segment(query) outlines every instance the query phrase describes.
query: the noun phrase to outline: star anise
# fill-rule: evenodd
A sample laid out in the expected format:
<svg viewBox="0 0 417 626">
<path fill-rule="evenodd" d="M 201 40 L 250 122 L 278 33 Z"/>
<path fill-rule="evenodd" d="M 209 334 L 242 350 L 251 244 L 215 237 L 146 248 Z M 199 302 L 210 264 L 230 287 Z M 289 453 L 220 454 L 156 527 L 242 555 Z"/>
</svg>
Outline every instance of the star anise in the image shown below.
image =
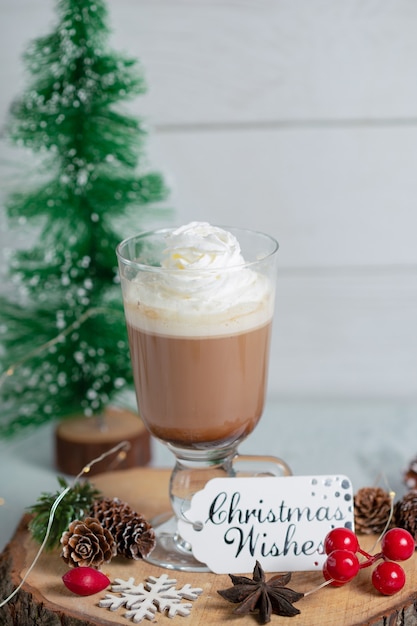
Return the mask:
<svg viewBox="0 0 417 626">
<path fill-rule="evenodd" d="M 234 611 L 235 614 L 242 615 L 258 610 L 259 612 L 259 623 L 264 624 L 270 622 L 272 613 L 278 615 L 291 617 L 300 613 L 299 609 L 295 608 L 292 603 L 297 601 L 305 595 L 284 586 L 291 581 L 291 573 L 273 576 L 266 582 L 264 571 L 257 560 L 253 572 L 253 579 L 243 576 L 229 575 L 234 586 L 224 590 L 219 590 L 218 593 L 225 599 L 233 603 L 242 603 Z"/>
</svg>

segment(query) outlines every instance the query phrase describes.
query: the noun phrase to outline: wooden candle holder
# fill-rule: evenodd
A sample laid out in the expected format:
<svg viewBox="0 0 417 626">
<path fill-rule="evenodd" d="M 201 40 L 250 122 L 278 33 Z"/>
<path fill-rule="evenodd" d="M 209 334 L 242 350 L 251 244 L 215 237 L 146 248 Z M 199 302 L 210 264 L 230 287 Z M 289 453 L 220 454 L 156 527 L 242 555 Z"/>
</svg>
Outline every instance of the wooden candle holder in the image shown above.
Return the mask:
<svg viewBox="0 0 417 626">
<path fill-rule="evenodd" d="M 129 449 L 121 455 L 111 455 L 92 466 L 90 474 L 102 473 L 114 469 L 126 469 L 147 465 L 151 458 L 151 448 L 150 435 L 137 413 L 128 410 L 115 407 L 108 407 L 99 421 L 94 417 L 81 416 L 67 419 L 59 423 L 55 432 L 55 460 L 57 468 L 62 472 L 69 475 L 76 475 L 94 459 L 107 452 L 119 443 L 125 441 L 129 443 Z"/>
</svg>

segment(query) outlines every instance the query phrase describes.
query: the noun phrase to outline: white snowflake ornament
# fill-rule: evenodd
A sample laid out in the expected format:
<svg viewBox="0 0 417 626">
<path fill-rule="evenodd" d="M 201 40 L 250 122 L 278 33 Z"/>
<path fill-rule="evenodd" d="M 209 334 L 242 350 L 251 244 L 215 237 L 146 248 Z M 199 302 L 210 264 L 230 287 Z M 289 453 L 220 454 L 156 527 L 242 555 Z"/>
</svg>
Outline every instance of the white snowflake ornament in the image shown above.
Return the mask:
<svg viewBox="0 0 417 626">
<path fill-rule="evenodd" d="M 185 617 L 191 613 L 192 603 L 183 603 L 182 600 L 196 600 L 202 592 L 202 588 L 192 588 L 188 583 L 179 589 L 175 589 L 176 579 L 170 579 L 167 574 L 162 574 L 157 578 L 150 575 L 144 583 L 136 585 L 133 576 L 127 580 L 116 578 L 111 587 L 112 591 L 122 595 L 116 595 L 109 593 L 99 602 L 99 606 L 114 611 L 124 606 L 129 610 L 123 615 L 134 623 L 138 623 L 145 619 L 153 621 L 157 611 L 164 613 L 171 618 L 177 615 Z"/>
</svg>

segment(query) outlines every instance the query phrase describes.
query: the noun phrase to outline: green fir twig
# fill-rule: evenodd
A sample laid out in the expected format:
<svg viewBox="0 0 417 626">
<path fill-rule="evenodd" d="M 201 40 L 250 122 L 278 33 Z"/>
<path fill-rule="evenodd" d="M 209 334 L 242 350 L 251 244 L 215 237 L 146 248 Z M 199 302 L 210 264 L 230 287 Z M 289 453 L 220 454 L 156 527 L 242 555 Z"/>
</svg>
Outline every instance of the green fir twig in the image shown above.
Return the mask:
<svg viewBox="0 0 417 626">
<path fill-rule="evenodd" d="M 56 510 L 48 539 L 45 546 L 46 550 L 53 550 L 59 546 L 62 534 L 68 527 L 70 523 L 76 519 L 82 519 L 86 517 L 94 501 L 101 497 L 101 492 L 97 489 L 88 481 L 82 481 L 75 484 L 68 492 Z M 36 503 L 27 509 L 33 516 L 29 524 L 29 529 L 35 541 L 40 544 L 43 542 L 50 517 L 50 512 L 54 503 L 62 491 L 69 486 L 64 477 L 58 477 L 58 481 L 62 489 L 54 493 L 43 492 L 39 497 Z"/>
</svg>

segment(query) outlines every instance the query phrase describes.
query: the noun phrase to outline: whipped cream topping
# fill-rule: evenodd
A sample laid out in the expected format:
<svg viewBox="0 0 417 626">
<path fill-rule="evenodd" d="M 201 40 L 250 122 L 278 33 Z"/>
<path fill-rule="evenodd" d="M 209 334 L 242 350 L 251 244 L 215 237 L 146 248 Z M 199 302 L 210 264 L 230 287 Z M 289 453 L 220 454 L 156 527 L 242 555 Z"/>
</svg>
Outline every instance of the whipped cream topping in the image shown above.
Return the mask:
<svg viewBox="0 0 417 626">
<path fill-rule="evenodd" d="M 212 226 L 206 222 L 192 222 L 169 233 L 166 238 L 166 245 L 165 258 L 161 265 L 167 269 L 191 270 L 202 269 L 225 268 L 243 264 L 244 260 L 242 256 L 239 243 L 234 235 L 218 227 Z"/>
<path fill-rule="evenodd" d="M 204 222 L 193 222 L 167 233 L 160 268 L 150 268 L 150 272 L 140 271 L 127 287 L 125 295 L 126 313 L 129 322 L 135 326 L 154 332 L 186 335 L 215 334 L 237 332 L 266 323 L 272 316 L 272 288 L 268 278 L 245 265 L 238 240 L 232 233 Z"/>
</svg>

